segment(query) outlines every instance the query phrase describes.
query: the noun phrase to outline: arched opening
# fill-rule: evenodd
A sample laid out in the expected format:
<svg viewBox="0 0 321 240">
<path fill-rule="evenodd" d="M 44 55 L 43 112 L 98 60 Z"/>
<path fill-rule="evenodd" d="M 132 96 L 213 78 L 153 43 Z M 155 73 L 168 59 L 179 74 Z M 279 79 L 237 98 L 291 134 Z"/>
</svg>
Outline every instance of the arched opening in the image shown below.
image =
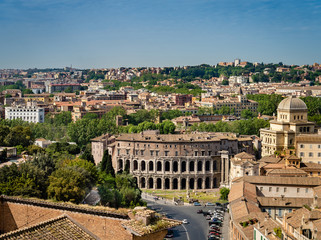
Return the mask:
<svg viewBox="0 0 321 240">
<path fill-rule="evenodd" d="M 118 171 L 121 170 L 123 170 L 123 160 L 119 159 L 118 162 Z"/>
<path fill-rule="evenodd" d="M 148 187 L 149 189 L 153 189 L 154 187 L 153 178 L 149 178 L 148 183 Z"/>
<path fill-rule="evenodd" d="M 173 189 L 178 189 L 178 182 L 177 178 L 174 178 L 173 181 Z"/>
<path fill-rule="evenodd" d="M 142 177 L 141 180 L 141 188 L 145 188 L 146 186 L 146 182 L 144 177 Z"/>
<path fill-rule="evenodd" d="M 181 172 L 186 172 L 186 161 L 182 161 L 181 164 Z"/>
<path fill-rule="evenodd" d="M 210 188 L 210 179 L 208 176 L 205 181 L 205 188 L 208 189 Z"/>
<path fill-rule="evenodd" d="M 169 161 L 166 161 L 165 164 L 165 171 L 170 171 L 170 165 Z"/>
<path fill-rule="evenodd" d="M 202 171 L 202 165 L 203 165 L 201 161 L 198 161 L 197 166 L 197 171 Z"/>
<path fill-rule="evenodd" d="M 189 164 L 189 171 L 194 171 L 194 166 L 195 168 L 194 164 L 195 166 L 194 161 L 191 161 Z"/>
<path fill-rule="evenodd" d="M 173 172 L 178 172 L 178 163 L 179 162 L 175 161 L 173 163 Z"/>
<path fill-rule="evenodd" d="M 213 178 L 213 188 L 217 188 L 217 179 L 215 178 Z"/>
<path fill-rule="evenodd" d="M 128 173 L 130 172 L 130 161 L 128 160 L 126 160 L 125 167 L 124 171 Z"/>
<path fill-rule="evenodd" d="M 217 170 L 217 162 L 215 161 L 213 161 L 213 171 Z"/>
<path fill-rule="evenodd" d="M 149 163 L 149 171 L 153 171 L 154 169 L 153 162 L 151 160 Z"/>
<path fill-rule="evenodd" d="M 157 163 L 157 171 L 162 171 L 162 163 L 163 162 L 159 161 Z"/>
<path fill-rule="evenodd" d="M 133 164 L 133 168 L 134 172 L 136 170 L 138 170 L 138 164 L 137 160 L 134 160 Z"/>
<path fill-rule="evenodd" d="M 145 161 L 142 161 L 141 164 L 141 171 L 145 171 L 146 169 L 146 165 Z"/>
<path fill-rule="evenodd" d="M 205 166 L 205 171 L 210 171 L 210 161 L 206 161 Z"/>
<path fill-rule="evenodd" d="M 181 189 L 186 189 L 186 179 L 184 178 L 182 179 L 181 180 Z"/>
<path fill-rule="evenodd" d="M 189 181 L 189 189 L 194 189 L 194 181 L 195 181 L 192 177 Z"/>
<path fill-rule="evenodd" d="M 163 188 L 162 187 L 162 182 L 161 178 L 157 178 L 157 184 L 156 188 L 159 189 Z"/>
<path fill-rule="evenodd" d="M 203 179 L 199 178 L 197 181 L 197 189 L 202 189 L 202 187 Z"/>
<path fill-rule="evenodd" d="M 170 187 L 170 179 L 166 178 L 165 181 L 165 189 L 169 189 Z"/>
</svg>

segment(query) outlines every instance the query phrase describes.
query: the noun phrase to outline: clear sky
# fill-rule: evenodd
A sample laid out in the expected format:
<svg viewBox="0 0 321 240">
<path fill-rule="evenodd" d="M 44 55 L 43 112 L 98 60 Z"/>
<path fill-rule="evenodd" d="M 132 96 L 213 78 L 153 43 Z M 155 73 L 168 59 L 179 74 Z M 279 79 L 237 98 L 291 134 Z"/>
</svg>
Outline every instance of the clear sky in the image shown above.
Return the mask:
<svg viewBox="0 0 321 240">
<path fill-rule="evenodd" d="M 236 58 L 253 62 L 296 64 L 311 64 L 315 62 L 321 63 L 321 0 L 315 0 L 128 0 L 0 0 L 0 68 L 38 68 L 71 66 L 81 68 L 104 68 L 126 66 L 175 66 L 196 65 L 204 63 L 215 64 L 220 61 L 232 61 Z"/>
</svg>

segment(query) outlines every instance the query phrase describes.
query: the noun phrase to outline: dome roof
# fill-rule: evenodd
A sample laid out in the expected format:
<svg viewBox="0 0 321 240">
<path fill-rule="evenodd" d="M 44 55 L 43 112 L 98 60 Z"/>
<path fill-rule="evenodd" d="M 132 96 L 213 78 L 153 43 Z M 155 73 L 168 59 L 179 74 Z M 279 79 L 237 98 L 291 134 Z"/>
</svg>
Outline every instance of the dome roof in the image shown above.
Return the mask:
<svg viewBox="0 0 321 240">
<path fill-rule="evenodd" d="M 283 100 L 282 100 L 278 106 L 278 110 L 307 110 L 307 107 L 305 103 L 301 99 L 294 97 L 291 96 L 287 98 Z"/>
</svg>

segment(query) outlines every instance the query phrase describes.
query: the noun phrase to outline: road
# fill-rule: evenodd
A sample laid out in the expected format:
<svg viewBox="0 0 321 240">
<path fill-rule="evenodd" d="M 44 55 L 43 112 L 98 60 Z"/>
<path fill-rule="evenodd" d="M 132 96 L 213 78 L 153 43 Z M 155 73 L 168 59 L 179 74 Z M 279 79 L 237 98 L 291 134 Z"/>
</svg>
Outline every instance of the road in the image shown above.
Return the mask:
<svg viewBox="0 0 321 240">
<path fill-rule="evenodd" d="M 214 208 L 213 207 L 181 206 L 174 205 L 167 200 L 166 205 L 164 200 L 159 200 L 153 201 L 155 200 L 147 200 L 148 206 L 160 213 L 164 213 L 167 217 L 179 220 L 187 219 L 189 222 L 189 224 L 184 224 L 175 228 L 174 229 L 174 240 L 206 240 L 208 235 L 208 226 L 209 228 L 208 222 L 202 214 L 197 214 L 197 210 L 202 209 L 207 211 Z M 226 233 L 228 232 L 228 224 L 226 224 L 228 221 L 228 215 L 227 212 L 224 221 L 224 225 L 222 231 L 225 240 L 229 239 Z"/>
</svg>

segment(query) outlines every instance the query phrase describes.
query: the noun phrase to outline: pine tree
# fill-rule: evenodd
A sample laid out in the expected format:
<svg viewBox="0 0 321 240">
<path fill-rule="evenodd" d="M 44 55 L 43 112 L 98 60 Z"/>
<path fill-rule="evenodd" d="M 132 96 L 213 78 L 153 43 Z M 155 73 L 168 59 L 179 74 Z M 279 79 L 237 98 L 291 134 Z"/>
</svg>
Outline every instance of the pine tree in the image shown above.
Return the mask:
<svg viewBox="0 0 321 240">
<path fill-rule="evenodd" d="M 105 150 L 103 156 L 101 164 L 101 171 L 106 172 L 108 174 L 112 175 L 113 177 L 115 176 L 115 172 L 113 167 L 112 164 L 111 156 L 109 155 L 108 150 Z"/>
</svg>

